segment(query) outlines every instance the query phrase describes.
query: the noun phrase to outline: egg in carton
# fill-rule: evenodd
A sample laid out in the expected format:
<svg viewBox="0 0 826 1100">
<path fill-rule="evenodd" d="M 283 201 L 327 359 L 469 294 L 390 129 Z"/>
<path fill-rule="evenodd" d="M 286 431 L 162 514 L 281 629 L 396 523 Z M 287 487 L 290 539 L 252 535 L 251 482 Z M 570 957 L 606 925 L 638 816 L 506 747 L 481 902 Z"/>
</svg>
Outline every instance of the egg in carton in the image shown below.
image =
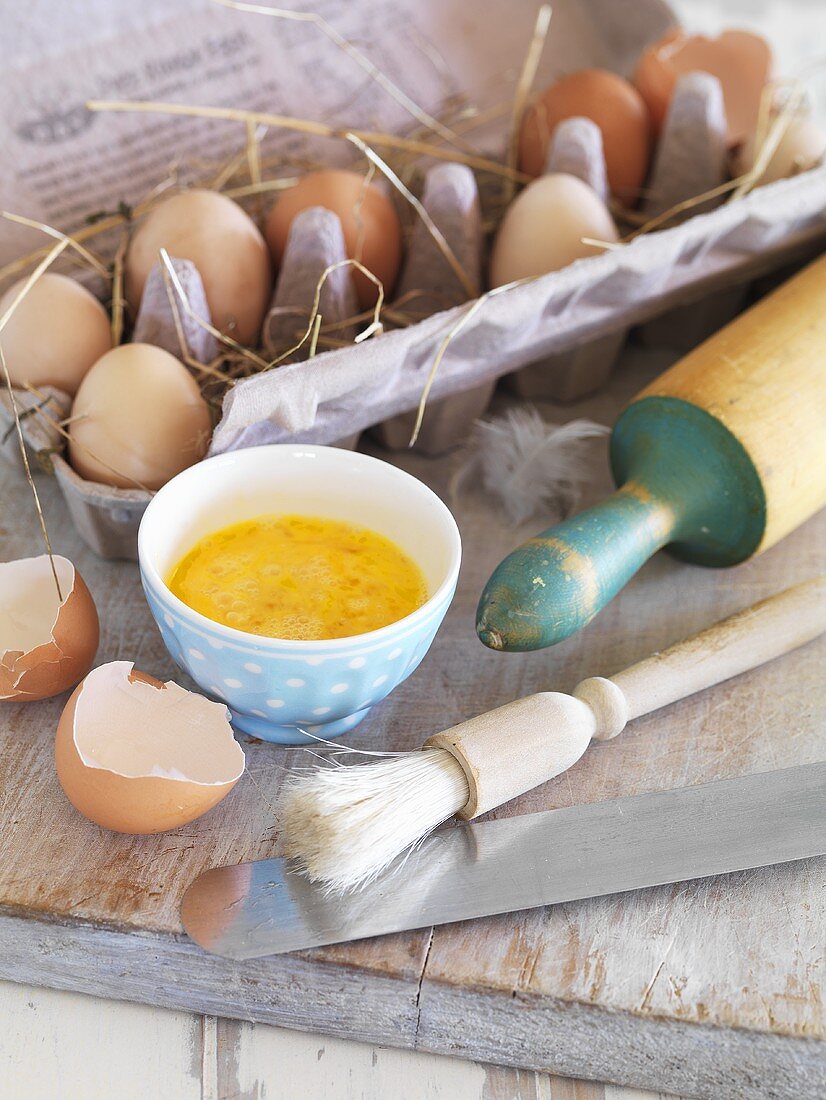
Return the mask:
<svg viewBox="0 0 826 1100">
<path fill-rule="evenodd" d="M 626 340 L 628 329 L 623 327 L 593 340 L 580 342 L 574 347 L 532 364 L 505 378 L 505 387 L 515 394 L 529 400 L 573 401 L 598 389 L 606 382 Z M 563 173 L 579 179 L 589 186 L 600 199 L 607 204 L 609 192 L 605 158 L 601 130 L 590 118 L 574 116 L 560 123 L 552 134 L 546 164 L 546 174 Z"/>
</svg>

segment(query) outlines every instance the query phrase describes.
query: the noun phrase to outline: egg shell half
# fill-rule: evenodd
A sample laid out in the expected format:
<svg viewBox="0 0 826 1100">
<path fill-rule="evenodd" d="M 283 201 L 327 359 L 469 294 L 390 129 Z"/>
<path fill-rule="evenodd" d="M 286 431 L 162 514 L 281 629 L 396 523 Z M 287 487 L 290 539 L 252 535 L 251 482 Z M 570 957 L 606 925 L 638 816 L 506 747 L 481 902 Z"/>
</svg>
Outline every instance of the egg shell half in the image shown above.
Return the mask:
<svg viewBox="0 0 826 1100">
<path fill-rule="evenodd" d="M 175 829 L 200 817 L 228 795 L 244 771 L 244 754 L 233 737 L 225 706 L 210 701 L 171 682 L 164 683 L 134 670 L 131 662 L 113 662 L 94 669 L 71 695 L 59 720 L 55 744 L 55 760 L 59 781 L 70 802 L 82 815 L 103 828 L 122 833 L 150 834 Z M 202 773 L 193 779 L 181 767 Z"/>
<path fill-rule="evenodd" d="M 66 276 L 46 271 L 31 287 L 15 307 L 0 336 L 0 342 L 13 386 L 52 386 L 71 396 L 75 394 L 83 378 L 94 363 L 112 347 L 112 337 L 109 317 L 101 304 L 84 286 Z M 21 280 L 9 288 L 0 300 L 0 317 L 12 305 L 26 281 Z"/>
<path fill-rule="evenodd" d="M 52 697 L 74 686 L 87 674 L 93 663 L 99 642 L 99 620 L 92 596 L 80 575 L 68 559 L 55 555 L 54 560 L 63 599 L 59 602 L 48 554 L 0 564 L 0 700 L 31 701 Z"/>
<path fill-rule="evenodd" d="M 236 202 L 216 192 L 196 189 L 171 196 L 150 211 L 132 236 L 125 260 L 125 293 L 134 318 L 137 312 L 151 267 L 159 261 L 159 250 L 163 246 L 171 257 L 192 261 L 202 279 L 212 324 L 244 345 L 256 345 L 271 291 L 272 273 L 266 243 L 254 222 Z"/>
<path fill-rule="evenodd" d="M 148 344 L 125 344 L 111 350 L 98 361 L 83 380 L 73 404 L 69 435 L 69 460 L 76 472 L 89 481 L 125 488 L 143 487 L 156 490 L 181 471 L 205 456 L 211 433 L 211 417 L 196 381 L 180 361 L 166 351 Z"/>
<path fill-rule="evenodd" d="M 615 73 L 599 69 L 586 69 L 564 76 L 548 87 L 526 110 L 521 123 L 519 142 L 519 165 L 522 171 L 535 178 L 544 172 L 550 140 L 558 124 L 569 117 L 590 118 L 601 130 L 609 186 L 614 194 L 629 205 L 636 200 L 647 174 L 651 152 L 651 123 L 645 102 L 634 86 Z"/>
<path fill-rule="evenodd" d="M 365 177 L 351 171 L 330 169 L 312 172 L 305 176 L 292 188 L 282 194 L 270 211 L 265 224 L 265 235 L 274 260 L 279 266 L 284 254 L 291 224 L 296 214 L 313 207 L 321 207 L 336 213 L 341 223 L 348 258 L 357 259 L 382 282 L 387 297 L 392 290 L 399 271 L 402 249 L 402 231 L 398 216 L 390 199 L 374 184 L 366 184 Z M 354 268 L 353 279 L 360 307 L 369 308 L 376 303 L 378 293 L 376 285 Z"/>
<path fill-rule="evenodd" d="M 679 30 L 673 30 L 643 52 L 632 80 L 646 103 L 656 133 L 662 128 L 678 78 L 693 71 L 703 71 L 715 76 L 721 83 L 726 114 L 728 145 L 734 146 L 744 141 L 756 128 L 763 90 L 771 76 L 772 52 L 765 39 L 751 32 L 736 30 L 724 31 L 716 39 L 700 35 L 690 36 Z"/>
<path fill-rule="evenodd" d="M 549 273 L 587 256 L 601 254 L 602 249 L 582 242 L 584 237 L 614 242 L 618 237 L 616 226 L 606 206 L 589 186 L 577 178 L 563 173 L 543 176 L 529 184 L 510 205 L 500 226 L 493 246 L 490 269 L 490 282 L 492 287 L 500 286 L 517 280 Z"/>
</svg>

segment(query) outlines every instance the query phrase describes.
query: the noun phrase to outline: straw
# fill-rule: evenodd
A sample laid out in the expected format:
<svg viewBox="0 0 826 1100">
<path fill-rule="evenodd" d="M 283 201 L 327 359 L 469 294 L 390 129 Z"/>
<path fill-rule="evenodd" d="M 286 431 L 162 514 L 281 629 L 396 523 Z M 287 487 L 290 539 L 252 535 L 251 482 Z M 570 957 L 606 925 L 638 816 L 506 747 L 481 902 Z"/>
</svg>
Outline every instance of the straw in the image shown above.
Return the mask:
<svg viewBox="0 0 826 1100">
<path fill-rule="evenodd" d="M 38 492 L 31 471 L 14 391 L 4 353 L 0 342 L 0 364 L 9 398 L 15 425 L 19 448 L 27 481 L 33 496 L 43 539 L 45 544 L 59 601 L 62 605 L 64 599 L 57 572 L 50 540 Z M 35 409 L 36 412 L 42 412 L 42 409 Z"/>
<path fill-rule="evenodd" d="M 512 107 L 507 157 L 506 163 L 514 172 L 517 166 L 520 132 L 522 119 L 529 94 L 534 81 L 546 40 L 552 15 L 552 8 L 549 3 L 539 7 L 533 32 L 516 85 Z M 515 182 L 513 176 L 505 178 L 503 185 L 503 200 L 506 205 L 512 200 L 515 189 Z"/>
</svg>

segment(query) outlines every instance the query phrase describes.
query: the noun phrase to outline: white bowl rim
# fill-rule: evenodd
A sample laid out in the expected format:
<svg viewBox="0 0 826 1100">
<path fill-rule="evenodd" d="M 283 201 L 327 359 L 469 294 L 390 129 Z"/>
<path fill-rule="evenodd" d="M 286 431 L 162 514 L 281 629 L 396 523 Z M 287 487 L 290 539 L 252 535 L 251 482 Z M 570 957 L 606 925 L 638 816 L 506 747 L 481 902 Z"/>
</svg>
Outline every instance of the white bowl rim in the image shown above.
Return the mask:
<svg viewBox="0 0 826 1100">
<path fill-rule="evenodd" d="M 299 653 L 319 650 L 332 653 L 340 649 L 391 640 L 400 628 L 414 626 L 418 619 L 425 623 L 445 598 L 449 599 L 456 584 L 461 563 L 461 536 L 454 516 L 442 499 L 421 480 L 389 462 L 359 452 L 317 444 L 266 444 L 224 452 L 204 459 L 177 474 L 154 494 L 141 519 L 138 532 L 138 560 L 140 568 L 154 587 L 159 588 L 164 597 L 182 617 L 191 619 L 203 630 L 211 631 L 238 644 L 253 645 L 271 650 L 295 650 Z M 200 477 L 204 469 L 215 464 L 226 464 L 242 456 L 257 453 L 282 454 L 308 451 L 342 455 L 342 461 L 354 461 L 368 467 L 379 465 L 389 469 L 403 481 L 413 482 L 424 495 L 430 497 L 445 520 L 450 536 L 450 562 L 444 579 L 434 593 L 415 611 L 380 628 L 359 634 L 330 639 L 307 640 L 278 638 L 254 634 L 231 627 L 210 618 L 192 608 L 173 593 L 164 581 L 145 547 L 147 526 L 157 502 L 173 484 Z"/>
</svg>

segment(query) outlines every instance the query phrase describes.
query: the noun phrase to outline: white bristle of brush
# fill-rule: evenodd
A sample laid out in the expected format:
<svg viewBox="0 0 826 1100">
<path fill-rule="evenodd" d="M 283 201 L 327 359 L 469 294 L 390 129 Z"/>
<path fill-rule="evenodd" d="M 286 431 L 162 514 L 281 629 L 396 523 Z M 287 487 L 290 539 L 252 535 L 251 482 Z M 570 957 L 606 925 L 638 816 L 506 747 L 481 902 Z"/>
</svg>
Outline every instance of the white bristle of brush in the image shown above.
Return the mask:
<svg viewBox="0 0 826 1100">
<path fill-rule="evenodd" d="M 312 881 L 323 882 L 333 893 L 364 887 L 385 870 L 399 856 L 422 842 L 432 831 L 464 807 L 469 797 L 468 782 L 460 765 L 447 750 L 435 748 L 390 756 L 386 759 L 364 765 L 319 767 L 308 773 L 291 776 L 284 788 L 280 805 L 286 855 L 293 858 Z"/>
</svg>

